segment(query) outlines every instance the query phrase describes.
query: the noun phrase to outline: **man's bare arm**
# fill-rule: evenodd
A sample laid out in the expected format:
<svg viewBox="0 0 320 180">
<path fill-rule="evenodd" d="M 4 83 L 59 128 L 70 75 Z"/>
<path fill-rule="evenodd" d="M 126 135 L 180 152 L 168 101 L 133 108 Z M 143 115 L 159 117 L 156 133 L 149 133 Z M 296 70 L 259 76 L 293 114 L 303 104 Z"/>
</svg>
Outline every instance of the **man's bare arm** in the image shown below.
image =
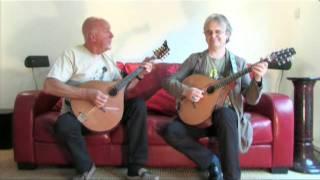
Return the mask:
<svg viewBox="0 0 320 180">
<path fill-rule="evenodd" d="M 107 102 L 108 98 L 109 97 L 100 91 L 101 90 L 86 88 L 74 87 L 66 84 L 54 78 L 47 78 L 44 84 L 44 89 L 43 89 L 46 93 L 61 97 L 65 97 L 73 99 L 80 99 L 89 101 L 96 105 L 96 106 L 101 107 Z"/>
</svg>

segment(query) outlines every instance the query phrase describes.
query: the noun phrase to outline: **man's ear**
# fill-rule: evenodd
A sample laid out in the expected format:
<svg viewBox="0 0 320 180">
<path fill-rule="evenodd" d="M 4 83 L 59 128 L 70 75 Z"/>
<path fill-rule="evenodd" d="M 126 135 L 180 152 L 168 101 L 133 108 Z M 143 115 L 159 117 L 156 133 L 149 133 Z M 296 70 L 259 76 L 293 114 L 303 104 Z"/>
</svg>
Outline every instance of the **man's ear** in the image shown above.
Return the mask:
<svg viewBox="0 0 320 180">
<path fill-rule="evenodd" d="M 228 32 L 225 34 L 227 35 L 226 42 L 227 44 L 230 40 L 230 38 L 231 34 Z"/>
<path fill-rule="evenodd" d="M 90 33 L 88 36 L 91 42 L 95 42 L 96 40 L 96 35 L 94 33 Z"/>
</svg>

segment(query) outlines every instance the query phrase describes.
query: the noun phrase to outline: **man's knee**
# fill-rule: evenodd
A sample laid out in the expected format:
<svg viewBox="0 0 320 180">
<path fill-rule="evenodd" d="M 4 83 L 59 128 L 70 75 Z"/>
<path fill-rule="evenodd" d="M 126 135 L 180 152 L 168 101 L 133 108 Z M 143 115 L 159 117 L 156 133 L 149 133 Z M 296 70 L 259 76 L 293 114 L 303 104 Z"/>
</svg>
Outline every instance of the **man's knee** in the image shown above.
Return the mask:
<svg viewBox="0 0 320 180">
<path fill-rule="evenodd" d="M 215 119 L 213 120 L 217 122 L 214 123 L 218 123 L 220 128 L 231 128 L 235 129 L 237 128 L 237 124 L 238 118 L 236 112 L 231 108 L 223 108 L 216 110 L 214 117 Z"/>
<path fill-rule="evenodd" d="M 61 135 L 65 134 L 66 130 L 67 132 L 67 127 L 63 125 L 66 123 L 64 121 L 66 120 L 62 118 L 58 118 L 54 125 L 54 129 L 56 134 Z"/>
<path fill-rule="evenodd" d="M 184 132 L 181 128 L 178 123 L 176 123 L 174 122 L 169 124 L 163 128 L 163 136 L 166 140 L 167 141 L 171 143 L 175 143 L 175 144 L 182 140 L 183 137 L 184 139 L 186 135 L 182 132 Z"/>
<path fill-rule="evenodd" d="M 140 98 L 133 98 L 135 99 L 131 99 L 127 101 L 127 102 L 129 106 L 129 108 L 134 109 L 134 110 L 139 112 L 147 114 L 145 113 L 147 113 L 147 109 L 146 104 L 144 100 Z"/>
<path fill-rule="evenodd" d="M 58 117 L 57 121 L 55 123 L 54 128 L 55 132 L 58 136 L 65 137 L 69 134 L 76 130 L 81 129 L 77 127 L 77 123 L 79 122 L 74 122 L 78 120 L 72 117 L 72 116 L 67 113 L 68 114 L 64 114 Z"/>
<path fill-rule="evenodd" d="M 132 100 L 132 105 L 138 108 L 139 109 L 146 109 L 146 104 L 144 100 L 140 98 L 136 98 Z"/>
</svg>

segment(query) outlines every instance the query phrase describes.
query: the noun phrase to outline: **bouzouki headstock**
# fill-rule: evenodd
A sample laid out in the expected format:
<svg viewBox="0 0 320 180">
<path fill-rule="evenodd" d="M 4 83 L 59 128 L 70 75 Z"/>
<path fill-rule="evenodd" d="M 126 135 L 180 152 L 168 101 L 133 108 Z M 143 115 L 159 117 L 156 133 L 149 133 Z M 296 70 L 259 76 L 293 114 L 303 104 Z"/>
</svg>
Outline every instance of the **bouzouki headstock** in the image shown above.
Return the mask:
<svg viewBox="0 0 320 180">
<path fill-rule="evenodd" d="M 273 52 L 266 58 L 262 60 L 264 61 L 267 61 L 269 64 L 269 68 L 272 69 L 287 69 L 291 67 L 291 60 L 292 56 L 296 54 L 296 52 L 294 48 L 288 48 Z"/>
<path fill-rule="evenodd" d="M 162 45 L 162 46 L 154 50 L 153 53 L 154 54 L 153 57 L 155 59 L 161 59 L 168 55 L 169 55 L 170 48 L 168 47 L 167 42 L 166 40 L 165 40 Z"/>
</svg>

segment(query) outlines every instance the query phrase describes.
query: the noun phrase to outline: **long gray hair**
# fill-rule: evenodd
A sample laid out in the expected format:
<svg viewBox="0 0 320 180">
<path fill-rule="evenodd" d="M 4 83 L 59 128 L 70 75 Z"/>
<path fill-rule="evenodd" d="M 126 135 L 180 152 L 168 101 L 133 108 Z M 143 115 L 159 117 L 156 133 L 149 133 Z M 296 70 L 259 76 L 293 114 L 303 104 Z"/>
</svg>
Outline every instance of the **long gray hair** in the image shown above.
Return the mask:
<svg viewBox="0 0 320 180">
<path fill-rule="evenodd" d="M 228 20 L 224 15 L 220 14 L 212 13 L 214 14 L 209 15 L 205 21 L 203 29 L 204 31 L 205 32 L 209 23 L 213 21 L 216 22 L 220 23 L 218 24 L 224 23 L 226 26 L 226 33 L 230 34 L 229 35 L 229 37 L 226 42 L 228 43 L 232 32 L 232 28 L 229 21 Z"/>
</svg>

